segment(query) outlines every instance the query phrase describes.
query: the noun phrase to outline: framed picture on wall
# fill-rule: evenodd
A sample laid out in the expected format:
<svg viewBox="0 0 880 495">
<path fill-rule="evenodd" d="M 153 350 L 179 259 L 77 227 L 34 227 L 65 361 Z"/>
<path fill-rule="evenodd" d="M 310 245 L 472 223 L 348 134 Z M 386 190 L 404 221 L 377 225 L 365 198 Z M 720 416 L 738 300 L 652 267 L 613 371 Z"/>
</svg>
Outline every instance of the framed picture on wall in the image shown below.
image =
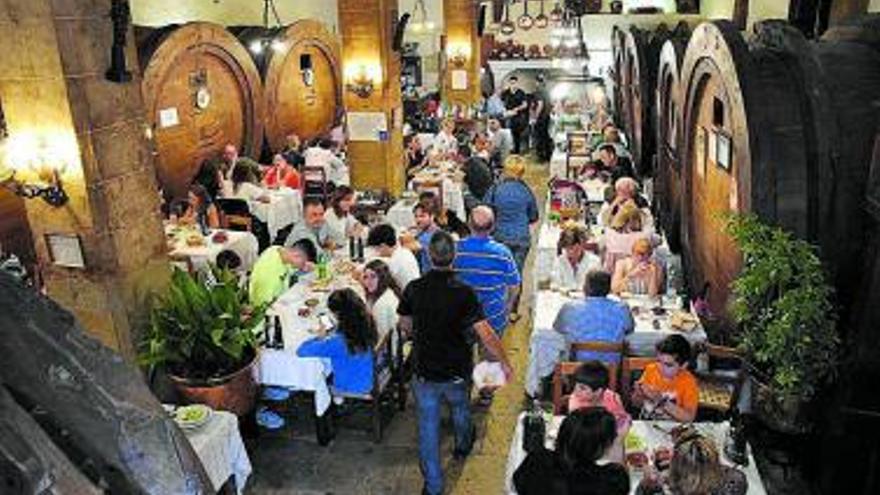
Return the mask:
<svg viewBox="0 0 880 495">
<path fill-rule="evenodd" d="M 696 129 L 696 137 L 694 145 L 695 147 L 695 167 L 700 178 L 704 178 L 706 170 L 707 150 L 708 143 L 707 142 L 707 130 L 701 126 Z"/>
<path fill-rule="evenodd" d="M 80 237 L 74 234 L 56 233 L 46 233 L 45 238 L 51 261 L 54 265 L 67 268 L 73 268 L 84 269 L 86 265 L 84 259 Z"/>
<path fill-rule="evenodd" d="M 716 138 L 716 149 L 715 160 L 718 166 L 728 171 L 730 171 L 732 156 L 732 145 L 730 136 L 722 131 L 715 131 L 717 135 Z"/>
</svg>

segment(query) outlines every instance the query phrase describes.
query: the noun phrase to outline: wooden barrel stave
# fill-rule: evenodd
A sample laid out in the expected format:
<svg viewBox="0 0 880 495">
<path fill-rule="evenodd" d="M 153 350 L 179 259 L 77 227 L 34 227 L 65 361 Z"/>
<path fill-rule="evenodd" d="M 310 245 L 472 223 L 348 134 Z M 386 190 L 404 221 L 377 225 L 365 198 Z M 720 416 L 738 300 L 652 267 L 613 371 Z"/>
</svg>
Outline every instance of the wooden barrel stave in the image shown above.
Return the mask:
<svg viewBox="0 0 880 495">
<path fill-rule="evenodd" d="M 252 60 L 240 43 L 221 26 L 202 22 L 196 22 L 178 26 L 171 26 L 156 32 L 142 32 L 138 37 L 143 44 L 139 48 L 144 75 L 142 89 L 158 155 L 157 171 L 160 182 L 168 194 L 174 197 L 183 197 L 189 184 L 204 160 L 219 156 L 226 144 L 235 144 L 243 155 L 255 157 L 262 143 L 264 107 L 260 77 Z"/>
<path fill-rule="evenodd" d="M 681 184 L 681 150 L 683 146 L 683 118 L 680 83 L 680 70 L 687 42 L 687 37 L 674 37 L 665 42 L 661 49 L 657 80 L 655 108 L 656 152 L 654 163 L 654 209 L 657 219 L 664 230 L 671 250 L 676 253 L 681 252 L 681 203 L 682 199 Z"/>
<path fill-rule="evenodd" d="M 278 151 L 284 148 L 288 134 L 296 134 L 304 139 L 311 139 L 327 133 L 336 123 L 338 109 L 342 106 L 340 48 L 336 37 L 320 22 L 312 20 L 300 20 L 288 26 L 269 30 L 259 27 L 234 27 L 232 31 L 246 47 L 256 39 L 264 38 L 283 43 L 283 50 L 269 49 L 258 55 L 252 52 L 264 82 L 264 105 L 268 110 L 265 120 L 265 146 L 268 151 Z M 311 61 L 314 78 L 311 85 L 306 84 L 300 65 L 302 56 L 308 56 Z"/>
</svg>

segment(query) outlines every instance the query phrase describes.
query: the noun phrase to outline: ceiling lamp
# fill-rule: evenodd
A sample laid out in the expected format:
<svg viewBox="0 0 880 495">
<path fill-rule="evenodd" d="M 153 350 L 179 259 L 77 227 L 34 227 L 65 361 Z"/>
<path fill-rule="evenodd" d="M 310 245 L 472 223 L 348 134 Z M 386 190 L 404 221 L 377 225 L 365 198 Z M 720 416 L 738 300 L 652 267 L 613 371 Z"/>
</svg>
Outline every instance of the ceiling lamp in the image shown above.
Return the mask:
<svg viewBox="0 0 880 495">
<path fill-rule="evenodd" d="M 248 48 L 254 55 L 263 56 L 267 51 L 280 52 L 286 50 L 286 45 L 283 40 L 278 37 L 282 35 L 281 29 L 275 36 L 271 30 L 269 16 L 271 11 L 273 17 L 276 25 L 279 28 L 283 26 L 275 4 L 274 0 L 263 0 L 264 4 L 263 13 L 263 27 L 266 33 L 250 42 Z"/>
</svg>

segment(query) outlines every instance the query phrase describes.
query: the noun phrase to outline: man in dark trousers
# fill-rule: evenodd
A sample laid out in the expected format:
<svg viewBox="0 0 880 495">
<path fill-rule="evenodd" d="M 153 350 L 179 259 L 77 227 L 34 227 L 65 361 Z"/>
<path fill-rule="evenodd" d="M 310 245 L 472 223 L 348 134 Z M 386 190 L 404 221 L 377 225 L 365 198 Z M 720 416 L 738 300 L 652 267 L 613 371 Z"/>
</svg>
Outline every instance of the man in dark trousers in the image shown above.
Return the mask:
<svg viewBox="0 0 880 495">
<path fill-rule="evenodd" d="M 553 148 L 553 142 L 549 133 L 550 121 L 550 98 L 547 89 L 544 74 L 539 74 L 537 78 L 538 85 L 531 98 L 530 109 L 530 122 L 532 129 L 531 135 L 533 144 L 538 157 L 541 162 L 549 162 L 552 156 Z"/>
<path fill-rule="evenodd" d="M 412 385 L 417 407 L 420 467 L 424 478 L 423 495 L 439 495 L 443 493 L 444 485 L 440 449 L 440 427 L 443 401 L 449 402 L 455 435 L 454 457 L 465 458 L 473 447 L 475 432 L 471 419 L 470 404 L 470 378 L 472 371 L 472 345 L 474 332 L 490 356 L 500 361 L 508 382 L 512 377 L 512 371 L 499 339 L 485 317 L 475 291 L 457 280 L 452 265 L 456 255 L 456 243 L 448 233 L 439 230 L 431 238 L 428 249 L 433 266 L 432 270 L 406 287 L 399 303 L 400 329 L 412 337 L 414 369 Z"/>
<path fill-rule="evenodd" d="M 507 81 L 507 88 L 502 92 L 501 97 L 506 109 L 505 117 L 507 118 L 507 124 L 513 136 L 514 144 L 514 154 L 521 154 L 525 152 L 527 146 L 525 132 L 528 127 L 529 116 L 528 109 L 529 108 L 528 97 L 524 91 L 518 87 L 518 76 L 510 76 Z"/>
</svg>

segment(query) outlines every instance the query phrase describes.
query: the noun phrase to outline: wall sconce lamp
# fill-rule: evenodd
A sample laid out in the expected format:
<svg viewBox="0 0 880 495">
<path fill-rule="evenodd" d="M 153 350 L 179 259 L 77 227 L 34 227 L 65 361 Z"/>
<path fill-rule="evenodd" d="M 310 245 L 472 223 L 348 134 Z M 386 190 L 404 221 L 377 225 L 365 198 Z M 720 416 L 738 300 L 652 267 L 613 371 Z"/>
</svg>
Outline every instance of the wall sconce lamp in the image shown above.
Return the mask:
<svg viewBox="0 0 880 495">
<path fill-rule="evenodd" d="M 460 69 L 464 68 L 469 58 L 470 46 L 463 44 L 459 44 L 457 45 L 450 45 L 447 51 L 447 57 L 449 61 L 455 68 Z"/>
<path fill-rule="evenodd" d="M 346 89 L 350 92 L 361 98 L 365 99 L 370 97 L 374 91 L 377 82 L 376 78 L 365 64 L 360 64 L 355 71 L 349 71 L 349 77 L 347 77 Z"/>
<path fill-rule="evenodd" d="M 24 139 L 14 135 L 0 140 L 2 155 L 2 162 L 0 162 L 0 187 L 7 190 L 20 197 L 27 199 L 40 198 L 48 204 L 54 207 L 62 207 L 68 202 L 69 198 L 61 180 L 61 174 L 66 168 L 66 160 L 62 157 L 70 151 L 62 148 L 65 143 L 56 142 L 54 147 L 47 145 L 48 139 Z M 37 180 L 32 182 L 17 177 L 18 172 L 24 169 L 30 170 Z"/>
<path fill-rule="evenodd" d="M 17 179 L 15 171 L 0 170 L 0 187 L 1 187 L 25 199 L 40 198 L 48 204 L 54 207 L 62 207 L 68 202 L 69 198 L 64 188 L 58 170 L 52 170 L 48 172 L 48 181 L 44 184 L 30 184 Z"/>
<path fill-rule="evenodd" d="M 105 74 L 106 79 L 112 82 L 121 83 L 125 83 L 132 80 L 132 73 L 127 69 L 125 51 L 126 40 L 130 19 L 130 8 L 127 0 L 113 0 L 110 15 L 111 20 L 113 24 L 113 42 L 111 48 L 111 64 Z"/>
</svg>

